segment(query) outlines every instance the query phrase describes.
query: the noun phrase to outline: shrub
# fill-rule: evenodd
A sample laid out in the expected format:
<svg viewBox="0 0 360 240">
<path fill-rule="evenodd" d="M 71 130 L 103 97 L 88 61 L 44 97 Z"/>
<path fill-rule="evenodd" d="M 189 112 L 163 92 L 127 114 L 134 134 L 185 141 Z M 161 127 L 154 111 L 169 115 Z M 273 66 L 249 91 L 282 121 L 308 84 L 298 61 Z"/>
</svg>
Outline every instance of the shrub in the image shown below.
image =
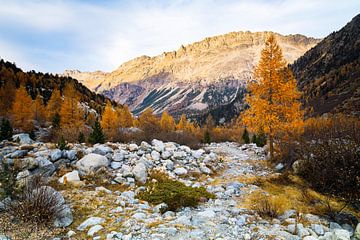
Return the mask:
<svg viewBox="0 0 360 240">
<path fill-rule="evenodd" d="M 88 139 L 91 144 L 102 143 L 106 142 L 105 141 L 105 136 L 103 132 L 102 128 L 99 122 L 97 121 L 96 121 L 93 127 L 93 131 L 90 134 Z"/>
<path fill-rule="evenodd" d="M 285 196 L 281 195 L 266 195 L 266 194 L 262 192 L 257 191 L 252 194 L 250 198 L 251 202 L 251 208 L 257 212 L 261 217 L 266 218 L 275 218 L 282 214 L 287 207 L 289 207 L 289 203 L 287 198 Z"/>
<path fill-rule="evenodd" d="M 210 132 L 209 130 L 206 130 L 204 134 L 204 137 L 203 142 L 205 143 L 209 143 L 207 144 L 211 143 L 211 139 Z"/>
<path fill-rule="evenodd" d="M 69 148 L 63 136 L 62 135 L 57 145 L 57 148 L 61 150 L 68 150 Z"/>
<path fill-rule="evenodd" d="M 85 136 L 83 132 L 81 132 L 79 133 L 78 142 L 80 143 L 84 143 L 85 141 Z"/>
<path fill-rule="evenodd" d="M 252 142 L 254 143 L 259 147 L 261 147 L 265 146 L 267 141 L 266 136 L 263 132 L 260 132 L 258 135 L 254 134 L 252 138 Z"/>
<path fill-rule="evenodd" d="M 0 200 L 1 200 L 7 197 L 12 196 L 16 193 L 17 190 L 16 185 L 16 178 L 19 171 L 16 167 L 12 166 L 11 166 L 3 161 L 0 161 Z"/>
<path fill-rule="evenodd" d="M 249 134 L 246 128 L 245 128 L 243 133 L 242 138 L 245 144 L 249 144 L 250 142 Z"/>
<path fill-rule="evenodd" d="M 60 128 L 61 117 L 59 113 L 55 113 L 52 119 L 52 124 L 53 128 L 58 129 Z"/>
<path fill-rule="evenodd" d="M 32 177 L 26 181 L 23 191 L 19 194 L 13 197 L 11 201 L 5 201 L 5 209 L 6 213 L 18 220 L 28 223 L 34 223 L 40 225 L 50 225 L 64 208 L 64 202 L 62 198 L 58 194 L 56 191 L 49 187 L 43 186 L 43 180 L 39 177 Z"/>
<path fill-rule="evenodd" d="M 5 140 L 11 140 L 13 132 L 13 129 L 9 120 L 4 118 L 3 118 L 1 123 L 0 130 L 0 141 Z"/>
<path fill-rule="evenodd" d="M 166 174 L 159 172 L 154 172 L 150 174 L 150 178 L 157 180 L 155 181 L 151 181 L 147 183 L 145 191 L 139 193 L 137 197 L 150 203 L 155 204 L 166 203 L 168 207 L 164 211 L 170 210 L 171 211 L 175 211 L 182 207 L 194 207 L 198 205 L 202 201 L 206 199 L 215 198 L 214 195 L 206 191 L 204 187 L 196 188 L 189 187 L 182 183 L 178 181 L 169 178 Z"/>
</svg>

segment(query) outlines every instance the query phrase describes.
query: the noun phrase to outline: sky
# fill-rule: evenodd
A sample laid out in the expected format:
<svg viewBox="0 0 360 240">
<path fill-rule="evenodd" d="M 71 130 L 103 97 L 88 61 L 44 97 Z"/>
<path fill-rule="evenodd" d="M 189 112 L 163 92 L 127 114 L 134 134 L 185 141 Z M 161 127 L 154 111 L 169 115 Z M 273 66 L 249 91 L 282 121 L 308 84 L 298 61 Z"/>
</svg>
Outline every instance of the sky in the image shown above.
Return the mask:
<svg viewBox="0 0 360 240">
<path fill-rule="evenodd" d="M 154 56 L 164 52 L 176 50 L 181 46 L 213 36 L 233 31 L 274 31 L 283 34 L 301 34 L 318 38 L 323 38 L 332 32 L 340 29 L 356 15 L 360 13 L 360 0 L 354 0 L 208 0 L 132 0 L 127 1 L 123 0 L 72 0 L 0 0 L 0 58 L 13 62 L 26 71 L 33 70 L 45 72 L 61 73 L 66 69 L 77 69 L 83 71 L 93 71 L 97 70 L 108 71 L 115 70 L 121 63 L 142 55 Z"/>
</svg>

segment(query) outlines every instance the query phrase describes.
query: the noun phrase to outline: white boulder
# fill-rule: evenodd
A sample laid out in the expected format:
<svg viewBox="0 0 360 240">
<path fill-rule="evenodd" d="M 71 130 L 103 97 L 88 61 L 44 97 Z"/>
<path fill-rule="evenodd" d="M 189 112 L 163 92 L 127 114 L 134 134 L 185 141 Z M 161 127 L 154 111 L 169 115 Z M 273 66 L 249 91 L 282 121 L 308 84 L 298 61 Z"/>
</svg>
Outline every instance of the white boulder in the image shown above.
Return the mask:
<svg viewBox="0 0 360 240">
<path fill-rule="evenodd" d="M 97 154 L 92 153 L 85 156 L 76 163 L 76 167 L 80 170 L 85 172 L 88 173 L 92 171 L 95 171 L 101 167 L 105 166 L 106 168 L 109 164 L 109 163 L 108 159 L 104 156 Z"/>
</svg>

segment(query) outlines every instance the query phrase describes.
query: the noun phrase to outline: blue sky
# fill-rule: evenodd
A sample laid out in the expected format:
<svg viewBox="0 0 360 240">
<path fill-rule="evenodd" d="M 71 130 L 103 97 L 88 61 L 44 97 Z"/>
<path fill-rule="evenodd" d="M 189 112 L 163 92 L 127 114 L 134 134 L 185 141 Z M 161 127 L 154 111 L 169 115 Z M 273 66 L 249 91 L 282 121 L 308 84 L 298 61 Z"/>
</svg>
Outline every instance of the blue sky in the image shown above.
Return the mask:
<svg viewBox="0 0 360 240">
<path fill-rule="evenodd" d="M 360 0 L 354 0 L 249 0 L 182 0 L 166 1 L 146 0 L 140 1 L 82 0 L 67 1 L 53 0 L 49 1 L 35 0 L 0 0 L 0 58 L 13 62 L 25 70 L 34 70 L 46 72 L 60 73 L 67 69 L 78 69 L 84 71 L 90 71 L 99 70 L 110 71 L 116 68 L 122 63 L 140 55 L 154 56 L 166 51 L 176 50 L 183 44 L 187 44 L 201 40 L 206 37 L 241 30 L 259 31 L 270 30 L 285 34 L 293 34 L 298 33 L 319 38 L 323 37 L 345 25 L 351 18 L 360 13 Z"/>
</svg>

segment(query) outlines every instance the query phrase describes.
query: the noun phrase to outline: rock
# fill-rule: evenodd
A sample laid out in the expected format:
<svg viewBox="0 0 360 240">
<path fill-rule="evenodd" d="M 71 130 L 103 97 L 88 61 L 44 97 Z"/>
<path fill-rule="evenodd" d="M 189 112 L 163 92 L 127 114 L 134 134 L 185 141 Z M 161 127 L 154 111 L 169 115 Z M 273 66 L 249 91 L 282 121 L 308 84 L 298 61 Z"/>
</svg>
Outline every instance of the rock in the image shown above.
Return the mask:
<svg viewBox="0 0 360 240">
<path fill-rule="evenodd" d="M 18 142 L 22 145 L 27 144 L 32 144 L 35 142 L 30 138 L 29 134 L 21 133 L 22 134 L 17 134 L 12 136 L 12 140 L 15 141 L 20 141 Z"/>
<path fill-rule="evenodd" d="M 50 155 L 51 161 L 54 162 L 58 160 L 62 157 L 62 151 L 60 149 L 56 149 L 52 151 Z"/>
<path fill-rule="evenodd" d="M 358 223 L 356 228 L 354 232 L 354 237 L 360 240 L 360 223 Z"/>
<path fill-rule="evenodd" d="M 160 233 L 164 233 L 168 235 L 174 236 L 177 232 L 178 230 L 174 227 L 162 227 L 158 229 L 159 234 Z"/>
<path fill-rule="evenodd" d="M 164 167 L 165 165 L 166 169 L 172 171 L 174 168 L 174 163 L 170 160 L 165 160 L 164 163 Z"/>
<path fill-rule="evenodd" d="M 215 217 L 216 215 L 216 214 L 213 210 L 209 209 L 206 210 L 198 213 L 197 216 L 201 216 L 199 217 L 207 219 L 209 220 Z"/>
<path fill-rule="evenodd" d="M 173 154 L 169 151 L 163 151 L 161 155 L 161 158 L 165 160 L 171 157 L 172 155 Z"/>
<path fill-rule="evenodd" d="M 12 239 L 4 235 L 0 235 L 0 240 L 10 240 Z"/>
<path fill-rule="evenodd" d="M 102 186 L 98 187 L 96 187 L 95 190 L 97 192 L 104 192 L 108 194 L 112 194 L 112 191 Z"/>
<path fill-rule="evenodd" d="M 28 170 L 24 170 L 26 171 L 22 171 L 17 174 L 16 180 L 24 179 L 25 178 L 29 176 L 30 176 L 30 171 Z"/>
<path fill-rule="evenodd" d="M 129 151 L 133 152 L 138 150 L 139 148 L 137 144 L 129 144 L 128 147 Z"/>
<path fill-rule="evenodd" d="M 77 152 L 74 150 L 69 150 L 65 151 L 65 157 L 70 160 L 76 160 L 76 156 Z"/>
<path fill-rule="evenodd" d="M 114 162 L 116 161 L 110 163 L 112 164 L 110 165 L 112 169 L 116 170 L 117 169 L 121 168 L 122 167 L 122 163 L 118 162 Z"/>
<path fill-rule="evenodd" d="M 186 153 L 183 151 L 175 151 L 173 154 L 173 158 L 178 159 L 182 159 L 186 157 Z"/>
<path fill-rule="evenodd" d="M 192 226 L 192 225 L 190 217 L 184 215 L 179 217 L 176 219 L 176 222 L 185 226 Z"/>
<path fill-rule="evenodd" d="M 202 149 L 199 149 L 195 151 L 192 151 L 192 156 L 197 159 L 198 159 L 206 152 Z"/>
<path fill-rule="evenodd" d="M 73 170 L 72 172 L 67 173 L 60 178 L 59 179 L 59 183 L 64 184 L 66 182 L 71 182 L 69 183 L 76 182 L 80 181 L 79 172 L 77 170 Z"/>
<path fill-rule="evenodd" d="M 157 205 L 153 208 L 153 212 L 156 213 L 160 213 L 165 211 L 168 207 L 169 206 L 165 203 L 161 203 Z"/>
<path fill-rule="evenodd" d="M 99 225 L 105 222 L 105 219 L 98 217 L 91 217 L 89 218 L 80 224 L 77 228 L 77 230 L 82 231 L 91 226 L 98 225 Z"/>
<path fill-rule="evenodd" d="M 203 231 L 199 229 L 195 229 L 195 230 L 190 231 L 189 236 L 190 234 L 191 239 L 202 239 L 206 236 L 205 235 L 204 231 Z"/>
<path fill-rule="evenodd" d="M 122 162 L 125 158 L 125 156 L 123 152 L 116 152 L 113 156 L 113 161 L 120 162 Z"/>
<path fill-rule="evenodd" d="M 132 177 L 134 176 L 132 172 L 132 168 L 128 165 L 124 164 L 125 165 L 122 165 L 121 169 L 123 177 Z"/>
<path fill-rule="evenodd" d="M 120 206 L 116 208 L 111 211 L 111 212 L 116 213 L 120 213 L 124 211 L 122 207 Z"/>
<path fill-rule="evenodd" d="M 282 171 L 284 168 L 284 164 L 280 163 L 279 163 L 275 166 L 275 170 L 278 172 Z"/>
<path fill-rule="evenodd" d="M 323 226 L 319 224 L 311 224 L 312 231 L 313 229 L 314 231 L 317 235 L 324 235 L 325 232 Z"/>
<path fill-rule="evenodd" d="M 181 167 L 177 167 L 179 168 L 175 168 L 174 173 L 177 175 L 181 175 L 179 176 L 183 175 L 186 175 L 188 172 L 185 168 Z"/>
<path fill-rule="evenodd" d="M 71 238 L 73 236 L 77 233 L 72 230 L 71 230 L 67 232 L 67 237 Z"/>
<path fill-rule="evenodd" d="M 334 222 L 330 222 L 329 224 L 329 228 L 332 229 L 342 229 L 342 228 L 338 223 Z"/>
<path fill-rule="evenodd" d="M 97 145 L 93 151 L 93 153 L 105 156 L 106 155 L 109 153 L 112 153 L 113 151 L 113 149 L 108 146 L 104 145 Z"/>
<path fill-rule="evenodd" d="M 8 155 L 8 157 L 13 158 L 20 158 L 26 156 L 28 152 L 27 150 L 16 150 L 16 151 Z"/>
<path fill-rule="evenodd" d="M 200 171 L 205 174 L 210 175 L 212 173 L 211 169 L 210 169 L 204 165 L 200 167 Z"/>
<path fill-rule="evenodd" d="M 133 168 L 132 172 L 135 177 L 136 181 L 137 181 L 142 184 L 145 184 L 147 179 L 147 171 L 146 167 L 143 163 L 139 163 Z"/>
<path fill-rule="evenodd" d="M 30 157 L 27 157 L 20 160 L 20 167 L 23 169 L 33 170 L 39 166 L 38 160 L 34 158 Z"/>
<path fill-rule="evenodd" d="M 331 239 L 332 240 L 350 240 L 350 233 L 346 230 L 340 229 L 336 229 L 332 232 Z"/>
<path fill-rule="evenodd" d="M 305 240 L 317 240 L 319 239 L 313 236 L 306 236 L 302 239 Z"/>
<path fill-rule="evenodd" d="M 135 213 L 134 215 L 131 216 L 135 219 L 138 220 L 144 220 L 146 218 L 146 214 L 141 212 L 137 212 L 139 213 Z"/>
<path fill-rule="evenodd" d="M 100 225 L 95 225 L 93 226 L 89 229 L 89 230 L 87 234 L 88 236 L 92 236 L 104 228 Z"/>
<path fill-rule="evenodd" d="M 80 170 L 86 173 L 88 173 L 92 171 L 95 171 L 100 168 L 104 166 L 107 167 L 109 163 L 108 159 L 104 156 L 97 154 L 92 153 L 85 156 L 76 163 L 76 167 Z"/>
<path fill-rule="evenodd" d="M 296 161 L 292 164 L 293 173 L 294 172 L 296 174 L 300 174 L 301 170 L 302 172 L 302 168 L 304 161 L 305 160 L 298 160 Z"/>
<path fill-rule="evenodd" d="M 154 150 L 151 152 L 151 156 L 154 161 L 156 161 L 160 160 L 160 153 Z"/>
<path fill-rule="evenodd" d="M 318 216 L 311 214 L 305 214 L 304 219 L 309 222 L 316 223 L 316 222 L 320 222 L 320 218 Z"/>
<path fill-rule="evenodd" d="M 47 159 L 42 157 L 41 157 L 36 158 L 36 159 L 38 163 L 38 167 L 34 172 L 34 174 L 40 174 L 45 177 L 49 177 L 56 171 L 56 167 L 55 166 L 52 162 Z"/>
<path fill-rule="evenodd" d="M 167 211 L 163 214 L 163 218 L 167 219 L 171 219 L 175 217 L 175 213 L 172 211 Z"/>
<path fill-rule="evenodd" d="M 165 146 L 163 142 L 159 140 L 155 139 L 154 138 L 151 142 L 152 145 L 156 151 L 161 152 L 165 150 Z"/>
</svg>

